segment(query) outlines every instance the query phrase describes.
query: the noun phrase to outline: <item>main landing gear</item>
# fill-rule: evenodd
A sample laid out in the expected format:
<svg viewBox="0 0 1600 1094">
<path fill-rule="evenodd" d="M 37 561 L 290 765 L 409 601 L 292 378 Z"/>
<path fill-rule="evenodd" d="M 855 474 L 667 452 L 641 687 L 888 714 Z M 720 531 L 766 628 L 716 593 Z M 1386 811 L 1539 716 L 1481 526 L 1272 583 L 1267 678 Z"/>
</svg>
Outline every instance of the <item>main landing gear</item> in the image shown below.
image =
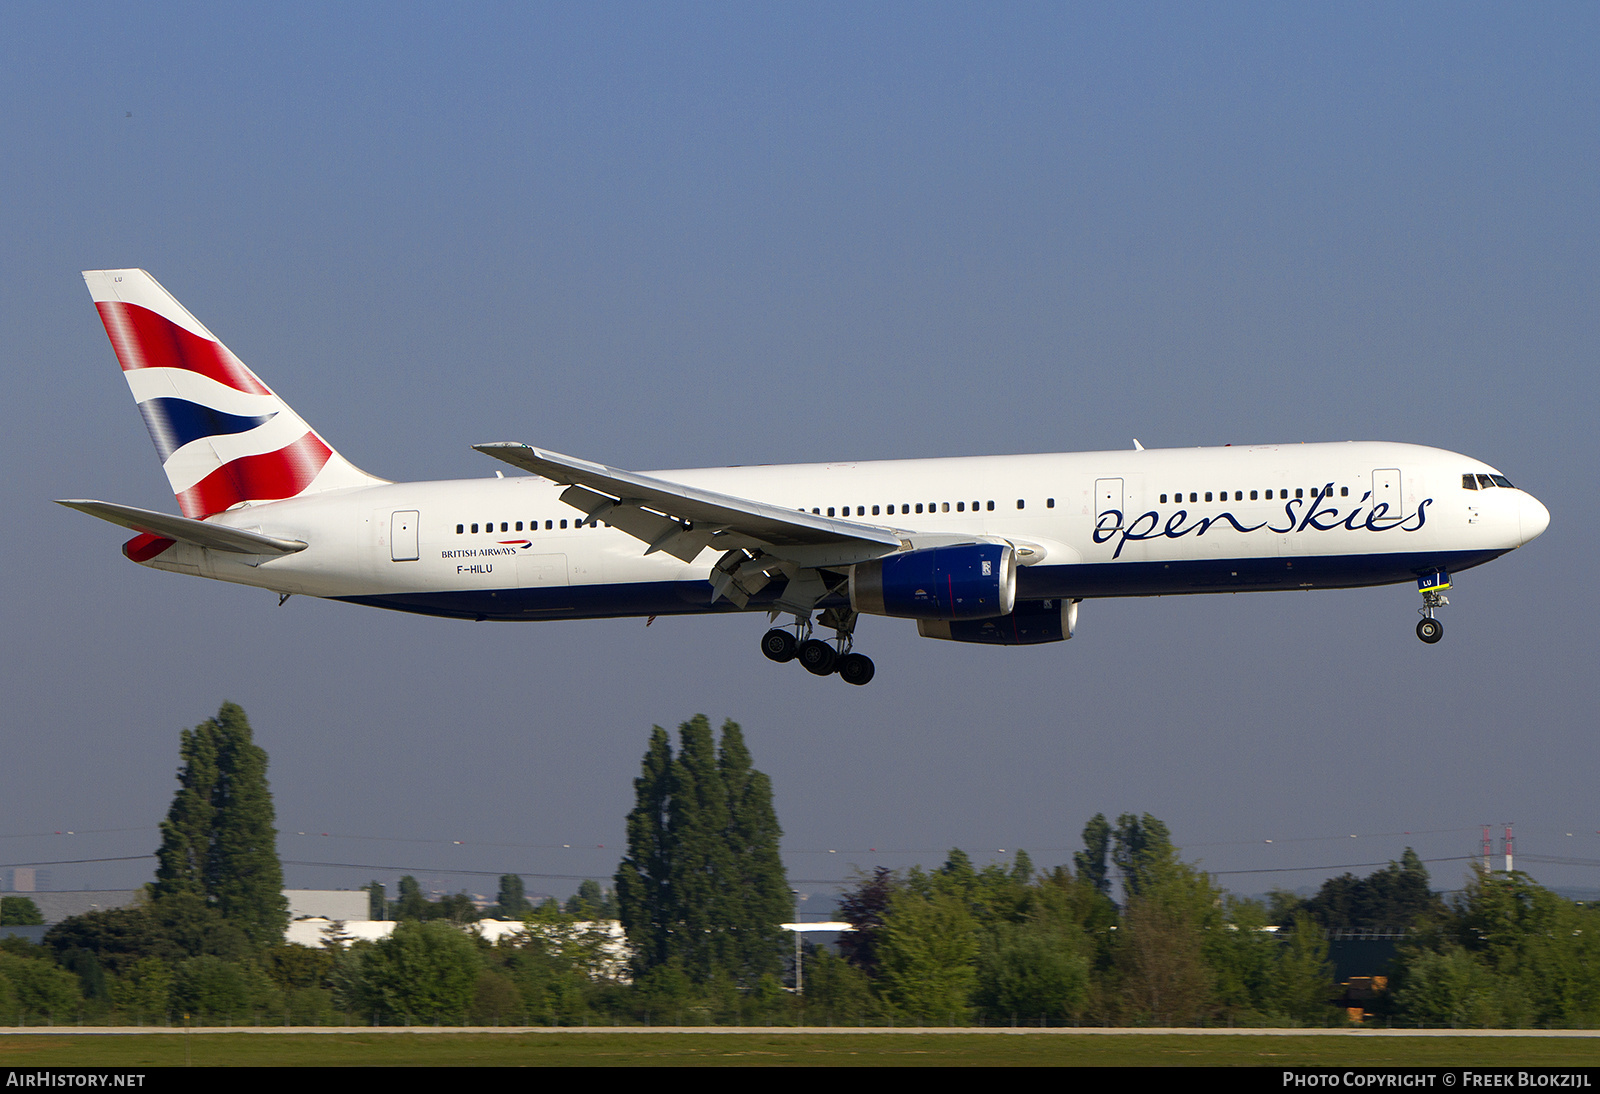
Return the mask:
<svg viewBox="0 0 1600 1094">
<path fill-rule="evenodd" d="M 1450 587 L 1449 575 L 1441 570 L 1418 579 L 1419 590 L 1423 598 L 1423 606 L 1418 613 L 1423 617 L 1416 626 L 1417 637 L 1426 644 L 1434 644 L 1442 639 L 1444 629 L 1441 622 L 1433 615 L 1437 609 L 1450 603 L 1441 591 Z"/>
<path fill-rule="evenodd" d="M 809 672 L 817 676 L 827 676 L 836 673 L 849 684 L 860 686 L 870 682 L 876 671 L 871 658 L 851 651 L 856 612 L 829 608 L 822 616 L 822 623 L 834 627 L 836 634 L 834 644 L 811 636 L 812 628 L 809 618 L 797 616 L 792 630 L 776 627 L 767 631 L 761 641 L 762 652 L 770 660 L 781 663 L 796 660 Z"/>
</svg>

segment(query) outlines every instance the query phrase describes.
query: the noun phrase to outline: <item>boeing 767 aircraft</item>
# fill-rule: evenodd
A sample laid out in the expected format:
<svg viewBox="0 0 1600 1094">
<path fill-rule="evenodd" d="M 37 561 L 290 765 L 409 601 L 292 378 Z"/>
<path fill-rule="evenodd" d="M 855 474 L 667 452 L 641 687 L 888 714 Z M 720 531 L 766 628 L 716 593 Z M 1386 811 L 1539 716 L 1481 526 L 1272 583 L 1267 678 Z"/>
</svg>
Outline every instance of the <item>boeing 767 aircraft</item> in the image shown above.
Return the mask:
<svg viewBox="0 0 1600 1094">
<path fill-rule="evenodd" d="M 127 558 L 152 568 L 410 612 L 475 620 L 550 620 L 742 611 L 769 613 L 761 650 L 769 659 L 865 685 L 875 666 L 851 645 L 860 613 L 915 620 L 921 636 L 961 642 L 1024 646 L 1072 638 L 1081 600 L 1110 597 L 1354 587 L 1415 582 L 1423 600 L 1416 634 L 1430 644 L 1443 637 L 1437 612 L 1452 575 L 1483 564 L 1538 537 L 1548 527 L 1548 509 L 1490 465 L 1452 452 L 1403 443 L 1355 442 L 1096 452 L 630 472 L 515 442 L 479 444 L 476 449 L 529 475 L 396 484 L 360 470 L 345 459 L 143 269 L 88 271 L 83 275 L 178 501 L 182 517 L 88 499 L 60 503 L 139 533 L 122 547 Z"/>
</svg>

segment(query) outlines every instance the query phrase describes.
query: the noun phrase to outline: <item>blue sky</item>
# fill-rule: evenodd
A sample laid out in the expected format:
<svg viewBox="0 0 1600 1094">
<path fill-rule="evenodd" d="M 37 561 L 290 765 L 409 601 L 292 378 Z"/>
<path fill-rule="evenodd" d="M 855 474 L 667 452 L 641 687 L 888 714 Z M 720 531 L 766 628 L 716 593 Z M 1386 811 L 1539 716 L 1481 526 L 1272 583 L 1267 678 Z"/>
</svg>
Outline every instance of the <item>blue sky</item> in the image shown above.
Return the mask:
<svg viewBox="0 0 1600 1094">
<path fill-rule="evenodd" d="M 1148 811 L 1235 891 L 1313 885 L 1345 864 L 1383 863 L 1413 844 L 1455 886 L 1484 823 L 1516 822 L 1522 863 L 1548 884 L 1600 888 L 1593 591 L 1584 578 L 1598 528 L 1593 503 L 1600 15 L 1592 5 L 337 5 L 6 5 L 0 16 L 0 328 L 5 334 L 4 616 L 5 762 L 0 765 L 0 863 L 147 854 L 174 787 L 178 730 L 237 700 L 270 754 L 285 859 L 294 886 L 348 886 L 410 870 L 444 888 L 490 891 L 498 871 L 546 875 L 549 892 L 612 872 L 650 724 L 734 717 L 775 785 L 790 869 L 820 901 L 851 868 L 936 862 L 956 844 L 982 860 L 1025 847 L 1042 866 L 1069 860 L 1089 815 Z M 487 477 L 500 467 L 468 446 L 517 439 L 628 468 L 1306 440 L 1412 440 L 1484 458 L 1549 505 L 1553 525 L 1536 544 L 1457 580 L 1441 646 L 1415 641 L 1413 589 L 1089 602 L 1072 643 L 1024 650 L 947 647 L 894 620 L 865 620 L 858 638 L 879 663 L 870 688 L 852 689 L 762 660 L 759 617 L 511 626 L 418 619 L 151 573 L 124 561 L 117 531 L 48 503 L 66 496 L 175 508 L 77 271 L 146 267 L 356 464 L 392 479 Z M 59 887 L 138 885 L 153 867 L 138 862 L 52 866 Z"/>
</svg>

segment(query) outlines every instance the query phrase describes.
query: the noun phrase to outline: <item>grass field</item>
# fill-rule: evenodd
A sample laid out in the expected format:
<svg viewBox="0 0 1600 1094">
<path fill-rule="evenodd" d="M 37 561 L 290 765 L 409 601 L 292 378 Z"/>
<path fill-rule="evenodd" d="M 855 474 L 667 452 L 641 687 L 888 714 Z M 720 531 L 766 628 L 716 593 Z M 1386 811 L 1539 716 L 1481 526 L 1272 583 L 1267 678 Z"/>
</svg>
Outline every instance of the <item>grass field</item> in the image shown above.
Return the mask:
<svg viewBox="0 0 1600 1094">
<path fill-rule="evenodd" d="M 970 1033 L 542 1032 L 524 1033 L 419 1033 L 413 1032 L 120 1034 L 110 1035 L 33 1033 L 0 1035 L 0 1067 L 92 1066 L 124 1068 L 194 1066 L 765 1066 L 1221 1066 L 1600 1067 L 1600 1038 L 1516 1036 L 1321 1036 L 1242 1033 L 1204 1035 L 1156 1034 L 1126 1036 L 1073 1033 L 974 1034 Z"/>
</svg>

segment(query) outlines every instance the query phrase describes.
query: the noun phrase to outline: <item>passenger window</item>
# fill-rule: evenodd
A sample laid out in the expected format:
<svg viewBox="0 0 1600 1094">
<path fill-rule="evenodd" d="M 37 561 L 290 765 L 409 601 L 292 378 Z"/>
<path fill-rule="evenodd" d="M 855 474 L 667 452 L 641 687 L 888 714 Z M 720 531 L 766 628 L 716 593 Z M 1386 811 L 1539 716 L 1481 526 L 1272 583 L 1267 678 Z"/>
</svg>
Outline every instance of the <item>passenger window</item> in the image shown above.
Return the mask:
<svg viewBox="0 0 1600 1094">
<path fill-rule="evenodd" d="M 1349 487 L 1341 487 L 1340 494 L 1341 497 L 1347 497 L 1349 493 Z"/>
<path fill-rule="evenodd" d="M 464 526 L 461 524 L 456 524 L 456 534 L 463 534 L 464 530 Z"/>
<path fill-rule="evenodd" d="M 1239 501 L 1243 500 L 1243 491 L 1235 491 L 1234 500 Z"/>
<path fill-rule="evenodd" d="M 1166 504 L 1168 500 L 1168 495 L 1164 493 L 1160 495 L 1160 504 Z"/>
<path fill-rule="evenodd" d="M 1296 488 L 1295 495 L 1297 499 L 1303 498 L 1303 490 L 1300 488 Z"/>
<path fill-rule="evenodd" d="M 1190 492 L 1189 497 L 1189 502 L 1194 503 L 1198 501 L 1198 494 L 1194 492 Z"/>
<path fill-rule="evenodd" d="M 923 503 L 916 503 L 915 508 L 915 512 L 920 515 L 923 511 Z"/>
<path fill-rule="evenodd" d="M 1047 498 L 1047 508 L 1054 508 L 1055 502 L 1054 498 Z"/>
<path fill-rule="evenodd" d="M 945 503 L 941 503 L 941 512 L 946 512 L 946 513 L 950 511 L 950 506 L 948 502 L 943 502 Z"/>
<path fill-rule="evenodd" d="M 476 522 L 471 525 L 471 532 L 475 534 L 479 532 L 479 526 Z"/>
<path fill-rule="evenodd" d="M 987 501 L 987 511 L 994 511 L 995 507 L 995 504 L 993 500 Z"/>
<path fill-rule="evenodd" d="M 1024 499 L 1017 499 L 1017 509 L 1022 510 L 1025 505 Z"/>
<path fill-rule="evenodd" d="M 566 519 L 562 519 L 559 525 L 561 530 L 565 530 L 568 526 L 568 522 Z"/>
<path fill-rule="evenodd" d="M 1211 502 L 1213 499 L 1212 492 L 1207 491 L 1204 496 L 1206 502 Z"/>
<path fill-rule="evenodd" d="M 831 517 L 835 516 L 835 511 L 834 507 L 827 507 L 827 515 Z"/>
<path fill-rule="evenodd" d="M 965 512 L 965 502 L 957 502 L 957 512 Z"/>
<path fill-rule="evenodd" d="M 872 515 L 876 516 L 880 514 L 880 506 L 875 504 L 871 507 L 871 511 Z"/>
<path fill-rule="evenodd" d="M 1250 500 L 1254 501 L 1258 500 L 1258 491 L 1253 489 L 1250 493 Z"/>
</svg>

